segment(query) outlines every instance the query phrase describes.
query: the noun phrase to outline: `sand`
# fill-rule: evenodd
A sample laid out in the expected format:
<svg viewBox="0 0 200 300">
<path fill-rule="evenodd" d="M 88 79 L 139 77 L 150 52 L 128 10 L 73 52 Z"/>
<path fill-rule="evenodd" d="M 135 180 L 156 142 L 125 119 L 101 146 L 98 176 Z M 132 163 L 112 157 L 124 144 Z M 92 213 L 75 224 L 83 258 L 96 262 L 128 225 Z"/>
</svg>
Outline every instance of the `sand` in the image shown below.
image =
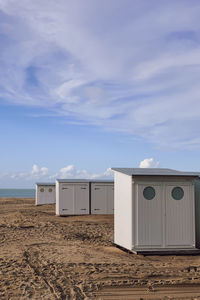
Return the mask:
<svg viewBox="0 0 200 300">
<path fill-rule="evenodd" d="M 200 299 L 200 256 L 144 256 L 127 253 L 113 246 L 110 241 L 113 237 L 113 216 L 108 215 L 96 216 L 82 216 L 60 217 L 55 216 L 55 205 L 48 205 L 36 207 L 33 199 L 10 199 L 0 198 L 0 299 L 117 299 Z"/>
</svg>

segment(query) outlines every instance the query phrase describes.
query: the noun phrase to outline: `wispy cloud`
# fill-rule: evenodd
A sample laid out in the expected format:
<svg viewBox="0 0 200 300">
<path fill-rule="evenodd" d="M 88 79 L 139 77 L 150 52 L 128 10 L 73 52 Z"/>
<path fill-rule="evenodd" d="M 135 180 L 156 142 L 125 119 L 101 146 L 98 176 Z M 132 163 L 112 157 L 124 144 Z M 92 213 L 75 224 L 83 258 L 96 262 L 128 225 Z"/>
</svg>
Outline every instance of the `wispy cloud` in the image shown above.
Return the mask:
<svg viewBox="0 0 200 300">
<path fill-rule="evenodd" d="M 199 20 L 200 4 L 197 0 L 185 1 L 172 0 L 166 1 L 119 0 L 101 1 L 87 0 L 83 1 L 25 0 L 18 1 L 10 0 L 0 0 L 0 41 L 1 45 L 0 64 L 0 98 L 18 105 L 42 106 L 50 113 L 70 118 L 70 122 L 81 122 L 102 127 L 107 130 L 119 131 L 141 137 L 160 147 L 183 148 L 193 148 L 200 147 L 200 142 L 198 129 L 200 116 L 199 86 L 200 66 L 200 24 Z"/>
</svg>

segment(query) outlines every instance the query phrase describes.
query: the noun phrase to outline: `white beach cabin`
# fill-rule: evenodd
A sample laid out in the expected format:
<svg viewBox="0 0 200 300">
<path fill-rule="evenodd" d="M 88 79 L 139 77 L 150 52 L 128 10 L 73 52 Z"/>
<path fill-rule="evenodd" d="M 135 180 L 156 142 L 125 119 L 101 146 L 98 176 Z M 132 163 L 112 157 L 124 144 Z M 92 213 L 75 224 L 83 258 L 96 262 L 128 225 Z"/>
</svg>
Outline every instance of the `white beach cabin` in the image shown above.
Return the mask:
<svg viewBox="0 0 200 300">
<path fill-rule="evenodd" d="M 91 198 L 90 202 L 91 206 L 91 214 L 114 214 L 114 181 L 112 180 L 98 180 L 96 181 L 91 181 L 90 185 L 91 189 Z"/>
<path fill-rule="evenodd" d="M 56 196 L 55 187 L 55 183 L 36 183 L 36 194 L 35 203 L 36 205 L 51 204 L 55 204 L 56 202 Z"/>
<path fill-rule="evenodd" d="M 88 180 L 80 179 L 81 180 L 75 179 L 57 179 L 56 182 L 56 215 L 60 216 L 69 215 L 78 215 L 89 214 L 89 182 Z"/>
<path fill-rule="evenodd" d="M 200 235 L 199 230 L 199 226 L 196 222 L 196 239 L 195 237 L 195 205 L 199 207 L 199 199 L 195 199 L 195 195 L 199 195 L 199 188 L 195 193 L 196 181 L 199 185 L 199 173 L 193 172 L 181 172 L 169 169 L 155 169 L 133 168 L 111 168 L 115 171 L 114 180 L 115 189 L 114 204 L 115 213 L 114 218 L 114 243 L 120 246 L 136 253 L 141 253 L 160 252 L 165 251 L 169 252 L 180 251 L 186 252 L 195 248 Z M 200 214 L 196 211 L 196 216 Z"/>
</svg>

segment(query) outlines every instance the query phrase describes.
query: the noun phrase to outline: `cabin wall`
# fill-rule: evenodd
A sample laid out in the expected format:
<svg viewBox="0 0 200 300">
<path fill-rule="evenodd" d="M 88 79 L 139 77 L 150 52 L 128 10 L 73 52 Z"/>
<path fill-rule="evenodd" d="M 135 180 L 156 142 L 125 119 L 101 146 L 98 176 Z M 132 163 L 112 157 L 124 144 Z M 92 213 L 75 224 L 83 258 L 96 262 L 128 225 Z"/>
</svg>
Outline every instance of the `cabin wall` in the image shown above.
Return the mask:
<svg viewBox="0 0 200 300">
<path fill-rule="evenodd" d="M 56 203 L 56 199 L 55 184 L 50 185 L 44 184 L 45 185 L 36 184 L 36 195 L 35 204 L 38 205 L 50 204 L 54 204 Z M 42 189 L 43 191 L 43 192 L 41 191 Z"/>
<path fill-rule="evenodd" d="M 114 219 L 114 243 L 123 247 L 127 249 L 132 250 L 132 232 L 133 226 L 132 221 L 132 177 L 118 172 L 115 172 L 114 191 L 114 212 L 115 210 Z"/>
<path fill-rule="evenodd" d="M 60 191 L 59 192 L 60 186 L 58 181 L 56 181 L 56 215 L 60 215 L 60 205 L 59 201 Z"/>
<path fill-rule="evenodd" d="M 57 181 L 56 184 L 56 214 L 65 216 L 66 215 L 76 215 L 89 214 L 89 184 L 88 182 L 84 183 L 78 182 L 61 182 Z"/>
<path fill-rule="evenodd" d="M 111 183 L 92 182 L 91 185 L 91 214 L 113 214 L 114 212 L 114 182 L 113 184 Z"/>
</svg>

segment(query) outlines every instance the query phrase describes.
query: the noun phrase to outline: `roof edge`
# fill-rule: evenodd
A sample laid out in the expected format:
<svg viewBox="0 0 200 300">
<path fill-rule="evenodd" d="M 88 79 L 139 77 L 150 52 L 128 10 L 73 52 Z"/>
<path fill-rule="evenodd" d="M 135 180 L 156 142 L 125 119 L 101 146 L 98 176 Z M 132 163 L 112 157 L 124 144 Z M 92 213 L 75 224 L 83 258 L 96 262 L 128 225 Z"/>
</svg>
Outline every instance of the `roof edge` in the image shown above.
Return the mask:
<svg viewBox="0 0 200 300">
<path fill-rule="evenodd" d="M 122 173 L 129 176 L 171 176 L 175 177 L 176 176 L 180 177 L 180 176 L 184 177 L 188 176 L 189 177 L 200 177 L 200 172 L 185 172 L 172 169 L 162 168 L 110 168 L 114 171 Z"/>
</svg>

